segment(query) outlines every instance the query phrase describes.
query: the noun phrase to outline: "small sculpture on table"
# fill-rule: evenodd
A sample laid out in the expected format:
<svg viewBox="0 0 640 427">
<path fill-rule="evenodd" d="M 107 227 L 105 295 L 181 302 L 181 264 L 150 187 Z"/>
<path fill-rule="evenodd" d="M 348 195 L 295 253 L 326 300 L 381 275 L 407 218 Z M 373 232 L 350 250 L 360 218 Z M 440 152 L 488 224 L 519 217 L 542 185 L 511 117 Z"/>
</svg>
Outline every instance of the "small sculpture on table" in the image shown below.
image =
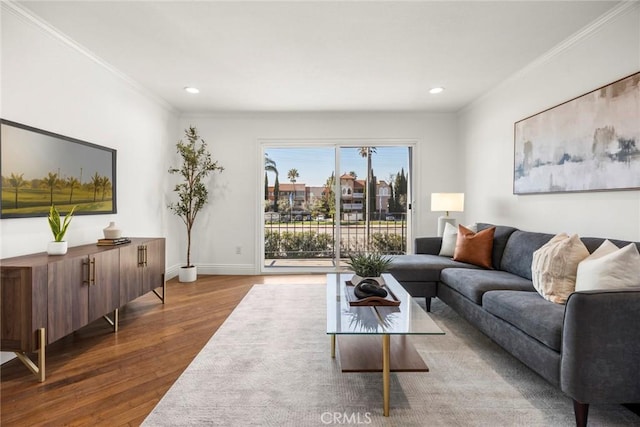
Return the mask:
<svg viewBox="0 0 640 427">
<path fill-rule="evenodd" d="M 357 298 L 362 299 L 374 296 L 378 297 L 383 298 L 387 297 L 388 293 L 375 279 L 369 278 L 365 278 L 359 283 L 355 286 L 354 290 L 354 294 Z"/>
<path fill-rule="evenodd" d="M 361 253 L 351 254 L 347 263 L 355 273 L 351 280 L 347 281 L 347 297 L 351 306 L 375 305 L 388 305 L 397 306 L 400 302 L 386 285 L 384 280 L 381 276 L 387 269 L 392 262 L 392 258 L 383 254 L 375 253 Z"/>
</svg>

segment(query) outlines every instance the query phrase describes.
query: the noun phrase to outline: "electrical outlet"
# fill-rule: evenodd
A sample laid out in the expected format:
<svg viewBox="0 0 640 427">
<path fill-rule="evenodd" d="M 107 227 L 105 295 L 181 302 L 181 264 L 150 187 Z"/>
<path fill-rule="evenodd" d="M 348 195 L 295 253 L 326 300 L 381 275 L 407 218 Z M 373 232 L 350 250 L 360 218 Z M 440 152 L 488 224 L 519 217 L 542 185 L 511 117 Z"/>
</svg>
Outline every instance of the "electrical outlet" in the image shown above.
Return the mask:
<svg viewBox="0 0 640 427">
<path fill-rule="evenodd" d="M 235 252 L 238 256 L 239 255 L 242 253 L 242 247 L 240 246 L 236 246 Z"/>
</svg>

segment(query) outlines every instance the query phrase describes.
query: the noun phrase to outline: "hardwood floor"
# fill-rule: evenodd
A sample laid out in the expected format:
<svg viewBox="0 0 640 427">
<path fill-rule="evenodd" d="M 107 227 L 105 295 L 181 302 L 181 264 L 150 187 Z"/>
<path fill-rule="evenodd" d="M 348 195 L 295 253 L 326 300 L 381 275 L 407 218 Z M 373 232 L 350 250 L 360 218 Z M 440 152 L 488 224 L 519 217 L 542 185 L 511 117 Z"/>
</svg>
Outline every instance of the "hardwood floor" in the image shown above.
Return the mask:
<svg viewBox="0 0 640 427">
<path fill-rule="evenodd" d="M 325 275 L 290 275 L 286 276 L 200 276 L 197 282 L 190 284 L 178 283 L 176 279 L 167 282 L 167 303 L 163 305 L 152 292 L 137 299 L 120 309 L 120 328 L 116 334 L 104 320 L 99 320 L 47 347 L 46 360 L 46 381 L 42 384 L 16 359 L 6 363 L 0 369 L 1 393 L 0 422 L 2 426 L 68 425 L 73 426 L 136 426 L 140 424 L 255 283 L 325 283 Z"/>
</svg>

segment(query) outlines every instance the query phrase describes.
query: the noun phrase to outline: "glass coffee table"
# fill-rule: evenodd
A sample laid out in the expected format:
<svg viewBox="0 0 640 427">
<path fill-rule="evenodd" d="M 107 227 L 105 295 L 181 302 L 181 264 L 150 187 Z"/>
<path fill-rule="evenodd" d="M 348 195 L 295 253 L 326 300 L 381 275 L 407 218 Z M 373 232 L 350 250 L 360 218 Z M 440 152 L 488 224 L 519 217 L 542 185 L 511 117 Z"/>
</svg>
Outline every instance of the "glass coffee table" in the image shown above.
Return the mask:
<svg viewBox="0 0 640 427">
<path fill-rule="evenodd" d="M 353 274 L 327 274 L 327 334 L 331 336 L 331 356 L 335 358 L 337 346 L 342 372 L 382 372 L 383 380 L 383 415 L 389 417 L 390 383 L 390 372 L 428 372 L 429 369 L 408 338 L 411 335 L 444 335 L 444 333 L 429 316 L 411 297 L 397 281 L 389 274 L 382 275 L 388 289 L 400 303 L 398 306 L 351 306 L 349 302 L 352 298 L 347 285 Z"/>
</svg>

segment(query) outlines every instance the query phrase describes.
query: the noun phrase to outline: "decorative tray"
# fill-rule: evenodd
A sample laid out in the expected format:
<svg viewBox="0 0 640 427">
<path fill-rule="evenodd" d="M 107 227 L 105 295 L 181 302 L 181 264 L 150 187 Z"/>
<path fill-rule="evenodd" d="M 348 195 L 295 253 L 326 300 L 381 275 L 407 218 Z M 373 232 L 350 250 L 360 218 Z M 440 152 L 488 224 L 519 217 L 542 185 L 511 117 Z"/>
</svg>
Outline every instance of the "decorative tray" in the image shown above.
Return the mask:
<svg viewBox="0 0 640 427">
<path fill-rule="evenodd" d="M 388 295 L 384 298 L 376 296 L 369 297 L 360 299 L 355 296 L 354 291 L 355 285 L 350 281 L 346 281 L 345 294 L 350 306 L 400 306 L 400 301 L 386 284 L 380 286 L 387 291 Z"/>
</svg>

